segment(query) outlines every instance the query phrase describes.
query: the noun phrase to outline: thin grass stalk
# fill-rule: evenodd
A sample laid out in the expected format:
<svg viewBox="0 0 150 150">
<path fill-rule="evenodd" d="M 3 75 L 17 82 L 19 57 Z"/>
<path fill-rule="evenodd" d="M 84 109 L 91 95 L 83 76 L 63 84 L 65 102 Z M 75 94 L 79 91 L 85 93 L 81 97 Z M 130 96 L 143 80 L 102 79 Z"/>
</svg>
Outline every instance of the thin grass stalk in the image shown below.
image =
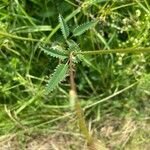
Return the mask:
<svg viewBox="0 0 150 150">
<path fill-rule="evenodd" d="M 104 50 L 100 50 L 86 51 L 74 52 L 74 54 L 78 54 L 89 55 L 96 55 L 100 54 L 98 55 L 102 54 L 117 53 L 146 53 L 144 52 L 150 53 L 150 47 L 145 47 L 147 48 L 132 48 L 120 49 L 116 49 Z"/>
</svg>

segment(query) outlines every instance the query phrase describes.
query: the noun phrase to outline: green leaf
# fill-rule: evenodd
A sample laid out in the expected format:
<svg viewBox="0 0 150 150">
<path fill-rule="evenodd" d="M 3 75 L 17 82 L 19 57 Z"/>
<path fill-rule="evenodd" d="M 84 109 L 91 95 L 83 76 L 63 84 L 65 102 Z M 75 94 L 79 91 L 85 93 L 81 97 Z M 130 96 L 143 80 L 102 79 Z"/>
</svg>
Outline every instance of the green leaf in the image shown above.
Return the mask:
<svg viewBox="0 0 150 150">
<path fill-rule="evenodd" d="M 60 14 L 59 16 L 59 21 L 61 28 L 62 33 L 64 38 L 65 38 L 66 40 L 69 35 L 69 28 L 66 23 L 64 19 Z"/>
<path fill-rule="evenodd" d="M 78 36 L 82 34 L 86 31 L 95 26 L 98 21 L 90 21 L 92 22 L 87 22 L 75 28 L 73 32 L 74 36 Z"/>
<path fill-rule="evenodd" d="M 51 57 L 59 58 L 63 60 L 67 58 L 68 58 L 68 56 L 67 52 L 63 50 L 59 50 L 57 47 L 45 48 L 41 46 L 40 47 L 42 51 L 43 49 L 44 53 L 46 53 L 48 55 L 53 56 Z"/>
<path fill-rule="evenodd" d="M 72 40 L 68 40 L 67 42 L 69 51 L 81 51 L 80 47 L 79 46 L 76 42 Z"/>
<path fill-rule="evenodd" d="M 37 26 L 24 26 L 13 29 L 12 32 L 19 33 L 26 33 L 37 32 L 50 31 L 52 30 L 52 27 L 48 25 L 39 25 Z"/>
<path fill-rule="evenodd" d="M 59 65 L 58 65 L 56 69 L 55 70 L 55 71 L 49 80 L 46 86 L 46 94 L 49 94 L 52 90 L 53 92 L 53 89 L 57 87 L 60 82 L 66 77 L 68 70 L 68 64 L 61 64 Z"/>
<path fill-rule="evenodd" d="M 85 57 L 81 54 L 76 55 L 74 58 L 73 56 L 73 61 L 74 63 L 78 63 L 83 60 L 83 57 Z"/>
<path fill-rule="evenodd" d="M 68 50 L 73 52 L 77 52 L 81 51 L 81 50 L 79 46 L 76 42 L 72 40 L 68 40 L 67 42 L 68 46 Z M 83 55 L 82 54 L 78 54 L 78 55 L 73 56 L 73 58 L 72 58 L 74 63 L 79 63 L 82 59 Z"/>
</svg>

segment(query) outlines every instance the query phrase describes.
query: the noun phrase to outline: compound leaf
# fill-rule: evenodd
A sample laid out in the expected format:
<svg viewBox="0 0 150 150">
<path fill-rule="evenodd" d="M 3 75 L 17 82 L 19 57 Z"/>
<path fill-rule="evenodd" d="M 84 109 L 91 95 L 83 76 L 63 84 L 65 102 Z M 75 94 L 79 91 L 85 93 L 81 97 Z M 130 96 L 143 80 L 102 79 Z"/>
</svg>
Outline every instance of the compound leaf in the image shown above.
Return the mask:
<svg viewBox="0 0 150 150">
<path fill-rule="evenodd" d="M 60 82 L 66 77 L 68 70 L 68 64 L 61 64 L 59 65 L 58 65 L 56 69 L 55 70 L 55 71 L 49 80 L 46 86 L 46 94 L 49 94 L 52 90 L 53 92 L 53 89 L 57 87 Z"/>
<path fill-rule="evenodd" d="M 69 51 L 81 51 L 80 47 L 79 46 L 76 42 L 72 40 L 68 40 L 67 42 Z"/>
<path fill-rule="evenodd" d="M 82 34 L 86 31 L 95 26 L 97 22 L 98 21 L 90 21 L 92 22 L 87 22 L 75 28 L 73 32 L 74 36 L 78 36 Z"/>
<path fill-rule="evenodd" d="M 64 19 L 60 14 L 59 17 L 59 21 L 61 28 L 62 33 L 64 38 L 65 38 L 66 40 L 69 35 L 69 28 Z"/>
<path fill-rule="evenodd" d="M 41 50 L 45 52 L 43 53 L 47 53 L 46 54 L 56 58 L 59 58 L 63 60 L 67 58 L 68 56 L 66 52 L 67 51 L 57 49 L 57 47 L 53 47 L 47 48 L 40 46 Z"/>
</svg>

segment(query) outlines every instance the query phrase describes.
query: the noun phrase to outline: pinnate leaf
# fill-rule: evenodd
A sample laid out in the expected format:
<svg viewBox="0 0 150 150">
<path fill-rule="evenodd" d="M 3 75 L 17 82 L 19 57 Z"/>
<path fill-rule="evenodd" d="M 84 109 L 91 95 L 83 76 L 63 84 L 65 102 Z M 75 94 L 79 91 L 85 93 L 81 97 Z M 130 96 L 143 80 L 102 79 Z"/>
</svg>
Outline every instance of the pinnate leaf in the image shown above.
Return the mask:
<svg viewBox="0 0 150 150">
<path fill-rule="evenodd" d="M 69 51 L 80 51 L 80 47 L 79 46 L 76 42 L 72 40 L 68 40 L 67 42 Z"/>
<path fill-rule="evenodd" d="M 42 46 L 40 46 L 41 50 L 45 52 L 43 53 L 47 53 L 46 54 L 56 58 L 58 58 L 62 59 L 62 60 L 67 58 L 68 57 L 67 53 L 63 50 L 60 50 L 55 47 L 46 48 Z"/>
<path fill-rule="evenodd" d="M 67 38 L 69 35 L 69 28 L 64 19 L 60 14 L 59 17 L 59 21 L 61 28 L 62 33 L 65 39 L 67 39 Z"/>
<path fill-rule="evenodd" d="M 98 21 L 90 21 L 92 22 L 87 22 L 75 28 L 73 32 L 74 36 L 78 36 L 82 34 L 86 31 L 95 26 L 97 22 Z"/>
<path fill-rule="evenodd" d="M 53 92 L 54 87 L 55 89 L 61 81 L 64 80 L 65 76 L 66 77 L 68 70 L 68 64 L 62 64 L 58 65 L 58 66 L 55 70 L 55 71 L 49 80 L 46 86 L 46 94 L 49 94 L 52 90 Z"/>
</svg>

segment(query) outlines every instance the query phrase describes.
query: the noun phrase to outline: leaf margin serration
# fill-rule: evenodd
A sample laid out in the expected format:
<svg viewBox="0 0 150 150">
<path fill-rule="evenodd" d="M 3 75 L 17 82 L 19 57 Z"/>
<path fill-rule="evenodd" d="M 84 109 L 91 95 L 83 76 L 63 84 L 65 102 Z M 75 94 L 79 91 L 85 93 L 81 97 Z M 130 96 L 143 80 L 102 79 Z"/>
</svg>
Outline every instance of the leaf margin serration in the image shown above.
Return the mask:
<svg viewBox="0 0 150 150">
<path fill-rule="evenodd" d="M 81 51 L 81 50 L 78 43 L 77 43 L 73 40 L 71 39 L 67 41 L 68 46 L 68 50 L 71 51 Z"/>
<path fill-rule="evenodd" d="M 58 18 L 59 20 L 59 21 L 62 34 L 65 39 L 67 39 L 67 38 L 69 35 L 69 28 L 64 19 L 62 15 L 60 13 Z"/>
<path fill-rule="evenodd" d="M 46 89 L 46 95 L 53 91 L 58 85 L 60 82 L 64 80 L 64 79 L 67 75 L 68 69 L 69 69 L 69 65 L 67 63 L 65 64 L 60 64 L 55 68 L 54 72 L 51 76 L 46 85 L 45 91 Z"/>
<path fill-rule="evenodd" d="M 73 34 L 74 36 L 78 36 L 82 34 L 88 30 L 96 25 L 98 21 L 96 20 L 92 20 L 94 21 L 89 21 L 82 24 L 78 26 L 73 30 Z"/>
<path fill-rule="evenodd" d="M 41 50 L 46 54 L 56 58 L 58 58 L 62 60 L 66 59 L 67 57 L 68 59 L 68 55 L 67 52 L 63 50 L 58 50 L 57 48 L 49 47 L 51 48 L 40 46 Z"/>
</svg>

